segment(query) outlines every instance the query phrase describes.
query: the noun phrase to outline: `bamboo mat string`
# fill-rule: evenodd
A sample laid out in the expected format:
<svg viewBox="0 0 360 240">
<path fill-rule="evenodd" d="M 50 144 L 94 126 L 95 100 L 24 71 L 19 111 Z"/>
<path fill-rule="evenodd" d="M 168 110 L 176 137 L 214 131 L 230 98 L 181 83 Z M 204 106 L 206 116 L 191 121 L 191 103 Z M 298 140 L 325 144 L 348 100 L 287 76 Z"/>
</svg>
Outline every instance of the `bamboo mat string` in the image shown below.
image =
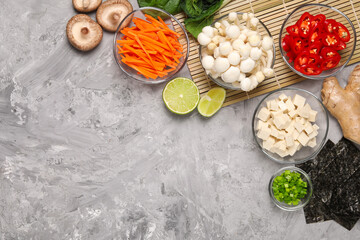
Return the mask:
<svg viewBox="0 0 360 240">
<path fill-rule="evenodd" d="M 352 7 L 353 13 L 354 11 L 355 18 L 360 29 L 360 23 L 356 13 L 356 11 L 353 4 L 352 0 L 350 0 L 350 3 Z"/>
<path fill-rule="evenodd" d="M 283 0 L 283 4 L 287 17 L 289 14 L 288 10 L 286 6 L 285 0 Z"/>
<path fill-rule="evenodd" d="M 255 13 L 253 8 L 252 1 L 250 0 L 249 1 L 252 13 Z"/>
</svg>

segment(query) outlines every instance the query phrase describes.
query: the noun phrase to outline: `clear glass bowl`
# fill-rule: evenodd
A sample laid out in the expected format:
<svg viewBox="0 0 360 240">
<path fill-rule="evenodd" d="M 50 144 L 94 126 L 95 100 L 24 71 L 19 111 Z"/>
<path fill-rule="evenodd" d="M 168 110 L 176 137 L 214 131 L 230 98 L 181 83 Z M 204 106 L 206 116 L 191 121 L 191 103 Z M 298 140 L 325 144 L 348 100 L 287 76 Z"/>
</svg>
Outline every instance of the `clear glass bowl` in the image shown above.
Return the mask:
<svg viewBox="0 0 360 240">
<path fill-rule="evenodd" d="M 334 75 L 341 71 L 349 62 L 355 50 L 356 46 L 356 32 L 354 26 L 348 17 L 343 13 L 335 8 L 326 5 L 318 4 L 307 4 L 300 6 L 290 13 L 288 17 L 285 20 L 281 28 L 279 38 L 279 46 L 282 57 L 291 70 L 297 74 L 301 76 L 309 79 L 320 80 Z M 346 48 L 340 51 L 338 51 L 341 56 L 341 59 L 338 65 L 334 68 L 324 71 L 318 75 L 306 75 L 298 71 L 294 67 L 294 63 L 289 63 L 286 54 L 282 47 L 282 40 L 287 33 L 286 28 L 296 23 L 304 12 L 309 12 L 311 15 L 324 14 L 328 20 L 328 18 L 333 19 L 343 24 L 349 31 L 351 35 L 350 41 L 346 43 Z"/>
<path fill-rule="evenodd" d="M 220 86 L 226 89 L 237 90 L 241 90 L 241 88 L 235 86 L 230 83 L 227 83 L 223 81 L 220 77 L 218 78 L 213 78 L 210 74 L 206 75 L 214 82 Z M 264 24 L 264 23 L 259 20 L 259 23 L 258 28 L 259 32 L 262 37 L 268 36 L 272 37 L 271 33 L 270 32 Z M 276 53 L 275 49 L 275 45 L 273 43 L 273 60 L 271 66 L 271 68 L 273 68 L 275 63 Z M 226 15 L 219 18 L 210 25 L 213 27 L 214 27 L 215 23 L 228 18 L 228 15 Z M 200 63 L 202 60 L 202 52 L 205 47 L 200 45 L 199 47 L 199 51 Z M 245 13 L 239 12 L 236 13 L 241 16 Z"/>
<path fill-rule="evenodd" d="M 290 211 L 295 211 L 301 209 L 305 206 L 307 205 L 311 198 L 313 192 L 313 188 L 311 180 L 307 173 L 301 169 L 293 166 L 290 166 L 282 168 L 273 174 L 270 180 L 268 188 L 270 196 L 272 200 L 276 206 L 283 210 Z M 275 178 L 283 173 L 285 170 L 289 170 L 292 172 L 296 172 L 301 174 L 301 177 L 303 181 L 307 182 L 307 192 L 306 196 L 302 199 L 301 200 L 298 205 L 289 205 L 283 202 L 278 201 L 274 196 L 274 194 L 272 188 L 273 183 Z"/>
<path fill-rule="evenodd" d="M 257 144 L 267 157 L 276 162 L 283 164 L 298 164 L 303 163 L 315 157 L 319 152 L 322 148 L 326 141 L 328 132 L 329 124 L 329 118 L 328 113 L 326 109 L 320 100 L 312 93 L 302 89 L 294 88 L 286 88 L 282 89 L 276 90 L 270 93 L 262 99 L 256 108 L 253 115 L 252 124 L 252 129 L 253 135 Z M 309 147 L 303 147 L 292 156 L 282 157 L 263 148 L 262 143 L 263 140 L 259 138 L 256 134 L 256 127 L 259 120 L 257 116 L 262 107 L 266 107 L 266 102 L 277 98 L 283 93 L 287 96 L 291 96 L 292 97 L 296 94 L 300 95 L 306 99 L 306 103 L 310 105 L 312 109 L 318 112 L 315 123 L 319 126 L 318 133 L 316 137 L 317 143 L 316 147 L 313 148 Z"/>
<path fill-rule="evenodd" d="M 184 65 L 185 65 L 189 55 L 189 41 L 187 33 L 185 29 L 181 23 L 174 16 L 167 12 L 161 9 L 152 7 L 144 7 L 133 11 L 126 16 L 121 22 L 118 27 L 114 37 L 113 47 L 113 51 L 115 60 L 122 71 L 126 73 L 129 76 L 143 83 L 148 84 L 158 84 L 172 79 L 175 74 L 181 70 Z M 121 57 L 118 53 L 117 44 L 117 40 L 120 40 L 124 35 L 120 32 L 122 28 L 134 26 L 134 23 L 130 20 L 134 17 L 142 19 L 145 19 L 145 13 L 154 17 L 160 16 L 171 29 L 176 30 L 180 33 L 179 41 L 183 48 L 183 56 L 179 59 L 180 62 L 175 69 L 166 76 L 153 79 L 146 79 L 143 75 L 137 74 L 137 71 L 129 67 L 121 61 Z M 171 20 L 174 20 L 174 25 L 173 23 Z"/>
</svg>

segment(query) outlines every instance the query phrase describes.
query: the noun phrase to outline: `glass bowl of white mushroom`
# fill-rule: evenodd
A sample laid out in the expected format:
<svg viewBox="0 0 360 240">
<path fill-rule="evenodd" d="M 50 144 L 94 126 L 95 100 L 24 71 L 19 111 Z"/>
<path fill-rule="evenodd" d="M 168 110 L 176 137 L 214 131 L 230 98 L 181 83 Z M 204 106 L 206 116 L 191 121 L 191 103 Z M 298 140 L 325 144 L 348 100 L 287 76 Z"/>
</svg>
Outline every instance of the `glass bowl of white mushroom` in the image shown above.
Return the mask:
<svg viewBox="0 0 360 240">
<path fill-rule="evenodd" d="M 275 46 L 270 32 L 262 22 L 251 13 L 232 12 L 215 21 L 211 26 L 207 26 L 203 28 L 197 39 L 200 45 L 199 51 L 201 63 L 209 78 L 217 84 L 227 89 L 236 90 L 250 91 L 254 89 L 267 78 L 271 77 L 275 74 L 273 69 L 275 61 Z"/>
</svg>

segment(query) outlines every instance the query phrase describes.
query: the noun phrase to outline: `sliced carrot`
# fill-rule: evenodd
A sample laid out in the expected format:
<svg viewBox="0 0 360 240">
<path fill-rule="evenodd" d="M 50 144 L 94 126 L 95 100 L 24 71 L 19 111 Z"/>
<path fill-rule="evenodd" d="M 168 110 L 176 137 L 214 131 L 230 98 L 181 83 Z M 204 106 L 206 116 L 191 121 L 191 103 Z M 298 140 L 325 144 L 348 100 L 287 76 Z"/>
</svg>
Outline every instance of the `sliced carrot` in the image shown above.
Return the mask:
<svg viewBox="0 0 360 240">
<path fill-rule="evenodd" d="M 132 20 L 135 26 L 122 29 L 121 32 L 123 35 L 117 42 L 118 53 L 121 57 L 121 61 L 125 64 L 134 69 L 137 73 L 142 75 L 146 78 L 155 79 L 159 77 L 164 77 L 176 69 L 182 56 L 183 48 L 179 41 L 180 34 L 177 33 L 169 28 L 167 24 L 159 17 L 156 19 L 148 15 L 145 15 L 147 20 L 134 17 Z"/>
</svg>

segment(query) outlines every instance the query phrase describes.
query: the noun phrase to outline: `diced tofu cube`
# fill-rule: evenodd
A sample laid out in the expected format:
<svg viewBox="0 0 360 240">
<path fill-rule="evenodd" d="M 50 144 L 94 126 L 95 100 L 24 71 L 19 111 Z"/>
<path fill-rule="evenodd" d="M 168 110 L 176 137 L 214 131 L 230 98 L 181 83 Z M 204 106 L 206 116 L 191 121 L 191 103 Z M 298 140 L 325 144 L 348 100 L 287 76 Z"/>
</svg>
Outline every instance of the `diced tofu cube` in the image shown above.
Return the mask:
<svg viewBox="0 0 360 240">
<path fill-rule="evenodd" d="M 316 138 L 312 138 L 312 140 L 311 138 L 307 144 L 309 147 L 313 148 L 317 145 L 316 140 Z"/>
<path fill-rule="evenodd" d="M 304 125 L 306 121 L 303 117 L 296 117 L 295 120 L 295 122 L 298 122 Z"/>
<path fill-rule="evenodd" d="M 294 145 L 289 148 L 288 151 L 289 155 L 292 156 L 296 153 L 297 150 L 298 152 L 298 147 L 302 145 L 297 141 L 294 141 Z"/>
<path fill-rule="evenodd" d="M 303 97 L 297 94 L 296 94 L 293 99 L 293 104 L 299 108 L 303 107 L 305 104 L 306 99 Z"/>
<path fill-rule="evenodd" d="M 314 124 L 313 127 L 314 130 L 319 130 L 319 126 L 316 124 Z"/>
<path fill-rule="evenodd" d="M 286 135 L 286 132 L 283 130 L 282 130 L 278 132 L 278 137 L 277 138 L 281 140 L 284 140 Z"/>
<path fill-rule="evenodd" d="M 269 137 L 266 141 L 263 141 L 263 148 L 269 151 L 271 151 L 271 149 L 275 143 L 276 142 L 274 138 L 273 137 Z"/>
<path fill-rule="evenodd" d="M 305 132 L 301 132 L 297 139 L 302 145 L 302 146 L 306 146 L 308 142 L 310 139 L 306 134 Z"/>
<path fill-rule="evenodd" d="M 271 132 L 270 135 L 276 138 L 278 137 L 279 132 L 275 126 L 271 126 L 270 130 L 271 128 Z"/>
<path fill-rule="evenodd" d="M 286 151 L 286 142 L 283 140 L 281 140 L 277 142 L 274 144 L 274 148 L 275 147 L 281 150 L 282 151 Z"/>
<path fill-rule="evenodd" d="M 292 135 L 294 140 L 297 140 L 300 134 L 300 132 L 299 131 L 295 129 L 296 130 L 294 130 Z"/>
<path fill-rule="evenodd" d="M 273 120 L 271 117 L 267 122 L 269 126 L 274 125 Z"/>
<path fill-rule="evenodd" d="M 285 130 L 287 133 L 291 133 L 292 135 L 292 131 L 293 132 L 295 128 L 294 127 L 295 122 L 296 121 L 292 120 L 287 128 L 285 128 Z"/>
<path fill-rule="evenodd" d="M 266 105 L 268 110 L 270 110 L 270 105 L 271 101 L 266 101 Z"/>
<path fill-rule="evenodd" d="M 285 136 L 285 138 L 286 146 L 289 147 L 293 146 L 294 145 L 294 141 L 292 135 L 288 134 Z"/>
<path fill-rule="evenodd" d="M 303 117 L 304 118 L 309 118 L 309 109 L 308 111 L 306 107 L 299 107 L 297 110 L 299 116 Z"/>
<path fill-rule="evenodd" d="M 289 99 L 286 101 L 286 105 L 289 112 L 296 109 L 295 108 L 295 107 L 291 99 Z"/>
<path fill-rule="evenodd" d="M 287 111 L 287 106 L 283 101 L 279 101 L 278 103 L 279 109 L 283 112 Z"/>
<path fill-rule="evenodd" d="M 317 136 L 318 134 L 317 130 L 313 130 L 313 132 L 312 133 L 308 135 L 310 139 L 311 139 Z"/>
<path fill-rule="evenodd" d="M 300 132 L 304 129 L 304 125 L 300 122 L 295 122 L 294 125 L 295 129 L 299 132 Z"/>
<path fill-rule="evenodd" d="M 263 128 L 259 130 L 257 134 L 258 137 L 263 140 L 267 140 L 270 136 L 271 131 L 270 128 Z"/>
<path fill-rule="evenodd" d="M 259 112 L 257 117 L 264 122 L 266 122 L 270 117 L 270 112 L 267 108 L 263 107 Z"/>
<path fill-rule="evenodd" d="M 313 110 L 311 110 L 310 109 L 309 114 L 308 120 L 311 122 L 315 122 L 316 121 L 316 117 L 318 112 Z"/>
<path fill-rule="evenodd" d="M 279 116 L 283 115 L 283 112 L 281 111 L 271 111 L 270 114 L 271 118 L 275 119 L 278 115 Z"/>
<path fill-rule="evenodd" d="M 278 97 L 281 101 L 284 101 L 289 98 L 283 93 Z"/>
<path fill-rule="evenodd" d="M 297 110 L 294 109 L 290 111 L 289 110 L 288 115 L 292 118 L 294 118 L 298 115 Z"/>
<path fill-rule="evenodd" d="M 283 151 L 279 149 L 275 152 L 279 155 L 279 156 L 283 158 L 289 155 L 288 151 L 287 150 Z"/>
<path fill-rule="evenodd" d="M 278 104 L 277 100 L 273 99 L 275 100 L 271 100 L 270 103 L 270 110 L 273 111 L 278 111 L 279 110 L 278 105 Z"/>
<path fill-rule="evenodd" d="M 291 119 L 288 115 L 284 114 L 283 116 L 284 122 L 282 126 L 281 125 L 281 129 L 285 129 L 290 125 L 292 120 Z"/>
<path fill-rule="evenodd" d="M 256 128 L 256 130 L 260 130 L 262 128 L 266 126 L 267 128 L 267 124 L 261 120 L 258 120 Z"/>
<path fill-rule="evenodd" d="M 273 118 L 275 120 L 273 120 L 275 125 L 278 129 L 282 129 L 282 126 L 286 123 L 286 119 L 284 118 L 284 114 L 279 115 L 281 114 L 277 115 Z"/>
<path fill-rule="evenodd" d="M 305 125 L 304 124 L 304 129 L 305 131 L 308 135 L 312 133 L 313 132 L 313 128 L 311 123 L 307 121 Z"/>
</svg>

